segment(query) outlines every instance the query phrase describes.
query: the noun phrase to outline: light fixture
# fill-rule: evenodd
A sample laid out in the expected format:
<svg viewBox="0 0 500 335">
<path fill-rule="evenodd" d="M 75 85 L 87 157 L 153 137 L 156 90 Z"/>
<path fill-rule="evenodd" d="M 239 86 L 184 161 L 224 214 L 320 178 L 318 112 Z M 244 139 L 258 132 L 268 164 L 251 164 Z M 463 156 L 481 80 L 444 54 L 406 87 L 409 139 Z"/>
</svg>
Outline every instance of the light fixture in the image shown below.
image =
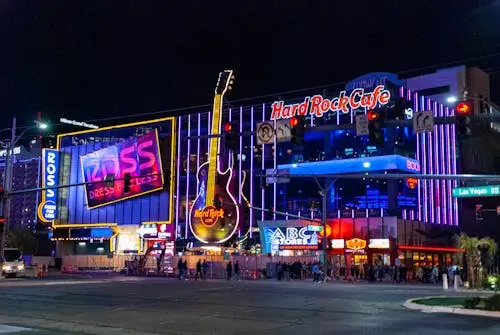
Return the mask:
<svg viewBox="0 0 500 335">
<path fill-rule="evenodd" d="M 447 103 L 453 103 L 457 102 L 457 97 L 455 96 L 449 96 L 448 98 L 447 96 L 447 100 L 446 98 Z"/>
<path fill-rule="evenodd" d="M 363 167 L 366 168 L 370 168 L 371 164 L 370 162 L 363 162 Z"/>
<path fill-rule="evenodd" d="M 293 163 L 292 166 L 292 168 L 297 168 L 298 164 L 297 163 Z"/>
</svg>

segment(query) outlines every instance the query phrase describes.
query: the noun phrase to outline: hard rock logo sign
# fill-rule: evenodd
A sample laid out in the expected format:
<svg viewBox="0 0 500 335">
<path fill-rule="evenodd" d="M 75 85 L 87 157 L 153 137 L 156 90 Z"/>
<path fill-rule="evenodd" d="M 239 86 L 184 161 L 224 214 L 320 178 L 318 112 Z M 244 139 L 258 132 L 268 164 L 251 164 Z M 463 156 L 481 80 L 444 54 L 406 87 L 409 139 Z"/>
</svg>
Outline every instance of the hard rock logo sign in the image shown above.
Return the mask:
<svg viewBox="0 0 500 335">
<path fill-rule="evenodd" d="M 202 223 L 203 224 L 208 227 L 210 227 L 216 224 L 219 219 L 224 219 L 224 209 L 220 208 L 221 209 L 218 209 L 214 206 L 208 206 L 200 210 L 195 210 L 194 213 L 194 217 L 200 219 Z"/>
<path fill-rule="evenodd" d="M 348 96 L 346 91 L 341 91 L 339 96 L 330 99 L 326 98 L 321 95 L 315 95 L 311 97 L 306 97 L 302 103 L 285 105 L 283 101 L 275 101 L 272 106 L 271 120 L 286 119 L 296 116 L 304 116 L 308 114 L 313 115 L 316 117 L 321 117 L 326 113 L 330 111 L 335 112 L 340 112 L 347 114 L 352 109 L 364 108 L 373 109 L 379 106 L 388 104 L 391 97 L 390 91 L 386 89 L 384 85 L 378 85 L 373 91 L 365 93 L 363 88 L 354 89 Z"/>
</svg>

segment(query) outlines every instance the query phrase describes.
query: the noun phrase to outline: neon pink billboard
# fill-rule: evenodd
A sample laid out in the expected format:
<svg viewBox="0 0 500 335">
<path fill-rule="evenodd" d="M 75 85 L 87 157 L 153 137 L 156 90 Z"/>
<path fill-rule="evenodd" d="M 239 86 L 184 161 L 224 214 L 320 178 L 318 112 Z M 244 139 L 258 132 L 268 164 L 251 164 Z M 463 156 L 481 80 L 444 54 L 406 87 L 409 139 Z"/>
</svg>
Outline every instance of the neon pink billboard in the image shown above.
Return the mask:
<svg viewBox="0 0 500 335">
<path fill-rule="evenodd" d="M 158 135 L 156 130 L 148 133 L 140 137 L 136 137 L 118 144 L 108 147 L 80 157 L 83 174 L 85 183 L 91 183 L 85 185 L 87 204 L 88 208 L 93 208 L 134 197 L 161 189 L 163 186 L 163 179 L 161 161 L 159 154 Z M 104 184 L 105 175 L 115 175 L 114 186 Z M 123 179 L 127 176 L 130 176 L 130 184 L 127 188 Z"/>
</svg>

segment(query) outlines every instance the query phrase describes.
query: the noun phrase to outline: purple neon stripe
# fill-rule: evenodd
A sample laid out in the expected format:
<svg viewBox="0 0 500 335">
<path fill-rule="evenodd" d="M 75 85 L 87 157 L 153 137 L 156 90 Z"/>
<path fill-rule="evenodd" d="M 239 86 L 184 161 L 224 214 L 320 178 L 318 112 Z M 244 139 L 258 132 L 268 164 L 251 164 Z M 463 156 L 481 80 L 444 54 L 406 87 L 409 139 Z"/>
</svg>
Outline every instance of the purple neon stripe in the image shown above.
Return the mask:
<svg viewBox="0 0 500 335">
<path fill-rule="evenodd" d="M 181 141 L 181 128 L 182 118 L 180 115 L 178 118 L 178 127 L 177 152 L 176 181 L 177 186 L 176 193 L 176 207 L 175 230 L 175 237 L 177 238 L 178 236 L 179 226 L 180 192 L 180 163 Z"/>
<path fill-rule="evenodd" d="M 274 145 L 273 160 L 273 169 L 275 169 L 276 171 L 277 165 L 277 140 L 276 136 L 274 136 L 274 140 L 273 147 Z M 273 202 L 274 212 L 277 208 L 277 185 L 275 182 L 273 185 Z M 276 214 L 277 213 L 273 212 L 273 220 L 276 220 Z M 276 129 L 276 120 L 274 120 L 274 124 L 273 125 L 274 129 Z M 312 118 L 311 121 L 312 123 Z"/>
<path fill-rule="evenodd" d="M 434 159 L 435 173 L 438 174 L 441 172 L 439 158 L 439 144 L 438 140 L 439 134 L 439 128 L 436 124 L 434 127 L 434 133 L 433 137 L 434 141 L 433 145 L 434 151 Z M 432 195 L 435 200 L 436 222 L 437 224 L 441 224 L 441 204 L 440 193 L 441 191 L 439 185 L 439 181 L 435 180 L 437 181 L 433 181 L 435 192 L 436 193 Z M 437 103 L 435 100 L 432 104 L 433 114 L 435 117 L 439 117 Z"/>
<path fill-rule="evenodd" d="M 453 154 L 452 167 L 452 172 L 453 174 L 457 174 L 457 161 L 456 156 L 457 158 L 456 147 L 456 133 L 455 124 L 452 124 L 451 127 L 452 150 Z M 458 225 L 459 223 L 458 208 L 458 199 L 455 197 L 451 197 L 450 193 L 450 198 L 452 198 L 454 209 L 453 214 L 454 212 L 454 225 Z M 451 183 L 453 183 L 453 187 L 457 187 L 457 181 L 455 180 Z M 454 110 L 452 110 L 452 115 L 455 115 Z M 450 192 L 451 193 L 451 189 Z"/>
<path fill-rule="evenodd" d="M 402 213 L 403 215 L 403 219 L 406 220 L 407 218 L 407 210 L 405 209 L 404 208 Z"/>
<path fill-rule="evenodd" d="M 201 113 L 198 113 L 198 119 L 197 126 L 198 124 L 197 135 L 198 136 L 197 143 L 197 171 L 199 170 L 200 162 L 200 154 L 201 138 L 200 140 L 201 132 Z M 196 190 L 199 190 L 199 183 L 197 179 L 197 185 Z"/>
<path fill-rule="evenodd" d="M 433 143 L 434 145 L 433 137 L 433 133 L 427 133 L 428 153 L 429 153 L 428 162 L 429 173 L 432 174 L 434 173 L 434 152 Z M 429 191 L 430 191 L 428 195 L 430 200 L 429 204 L 430 214 L 430 222 L 435 224 L 435 212 L 434 189 L 434 183 L 431 179 L 429 182 Z M 429 97 L 426 100 L 426 110 L 431 110 L 431 103 Z"/>
<path fill-rule="evenodd" d="M 261 149 L 261 167 L 262 171 L 265 171 L 265 162 L 264 158 L 265 154 L 265 146 L 266 145 L 262 144 Z M 264 188 L 262 188 L 261 193 L 261 208 L 265 208 L 265 192 Z M 265 121 L 265 104 L 262 104 L 262 121 Z M 265 214 L 263 210 L 261 213 L 261 218 L 262 222 L 265 218 Z"/>
<path fill-rule="evenodd" d="M 441 163 L 441 167 L 440 174 L 446 174 L 446 154 L 445 147 L 444 126 L 439 124 L 440 144 L 439 142 L 440 148 L 440 155 L 439 159 Z M 441 180 L 440 182 L 442 214 L 443 219 L 443 223 L 447 225 L 449 224 L 447 215 L 446 192 L 446 188 L 445 181 Z M 442 117 L 444 116 L 444 108 L 443 104 L 439 104 L 439 116 Z"/>
<path fill-rule="evenodd" d="M 422 142 L 422 153 L 423 165 L 422 163 L 423 169 L 423 174 L 428 174 L 428 166 L 427 151 L 427 147 L 426 149 L 427 143 L 426 134 L 421 134 Z M 423 213 L 424 221 L 425 223 L 429 222 L 428 209 L 428 201 L 429 203 L 428 194 L 428 185 L 427 180 L 424 180 L 423 205 L 424 206 Z M 425 101 L 424 96 L 420 97 L 420 112 L 424 110 L 425 106 Z"/>
<path fill-rule="evenodd" d="M 231 151 L 229 151 L 228 159 L 227 162 L 228 166 L 234 166 L 233 156 L 233 152 Z M 230 124 L 232 121 L 232 109 L 231 106 L 228 110 L 228 116 L 229 114 L 228 121 Z M 223 116 L 221 112 L 221 114 L 221 122 Z M 224 168 L 226 168 L 225 165 Z"/>
<path fill-rule="evenodd" d="M 421 180 L 420 180 L 418 184 L 417 191 L 417 204 L 418 216 L 418 220 L 422 220 L 422 192 L 423 184 Z M 407 100 L 412 101 L 413 99 L 413 108 L 415 114 L 417 111 L 418 101 L 417 96 L 412 94 L 411 90 L 407 89 Z M 420 139 L 420 134 L 415 134 L 416 138 L 416 157 L 417 161 L 419 161 L 421 165 L 421 169 L 422 171 L 422 167 L 420 149 L 421 142 Z"/>
<path fill-rule="evenodd" d="M 452 174 L 452 158 L 453 152 L 451 134 L 450 130 L 450 126 L 448 123 L 446 126 L 447 154 L 447 166 L 448 174 Z M 451 199 L 451 180 L 447 180 L 447 188 L 448 216 L 450 225 L 454 225 L 453 218 L 454 218 L 453 213 L 453 199 Z M 450 111 L 448 107 L 446 107 L 446 115 L 450 117 Z"/>
<path fill-rule="evenodd" d="M 410 218 L 411 220 L 415 220 L 415 212 L 413 209 L 410 213 Z"/>
<path fill-rule="evenodd" d="M 239 202 L 241 205 L 243 188 L 241 185 L 242 185 L 242 163 L 243 149 L 242 151 L 243 143 L 243 139 L 241 134 L 243 131 L 243 108 L 241 105 L 240 109 L 239 128 L 240 135 L 239 138 L 239 154 L 238 152 L 239 158 L 239 165 L 238 169 L 239 183 L 239 188 L 238 192 L 239 196 Z"/>
<path fill-rule="evenodd" d="M 186 172 L 186 213 L 189 213 L 189 207 L 190 175 L 190 159 L 191 141 L 189 138 L 191 135 L 191 116 L 189 113 L 188 118 L 188 129 L 187 134 L 188 138 L 187 143 L 187 157 Z M 189 215 L 186 215 L 185 224 L 185 238 L 189 237 L 188 236 L 188 232 L 187 234 L 189 222 Z"/>
<path fill-rule="evenodd" d="M 254 205 L 254 151 L 253 153 L 254 147 L 254 136 L 251 136 L 250 139 L 250 201 L 252 207 Z M 254 216 L 254 209 L 252 208 L 250 210 L 250 218 L 249 227 L 250 231 L 249 236 L 252 237 L 253 235 L 252 229 Z M 251 118 L 250 122 L 251 132 L 255 131 L 254 130 L 254 108 L 255 107 L 251 106 L 250 117 Z"/>
</svg>

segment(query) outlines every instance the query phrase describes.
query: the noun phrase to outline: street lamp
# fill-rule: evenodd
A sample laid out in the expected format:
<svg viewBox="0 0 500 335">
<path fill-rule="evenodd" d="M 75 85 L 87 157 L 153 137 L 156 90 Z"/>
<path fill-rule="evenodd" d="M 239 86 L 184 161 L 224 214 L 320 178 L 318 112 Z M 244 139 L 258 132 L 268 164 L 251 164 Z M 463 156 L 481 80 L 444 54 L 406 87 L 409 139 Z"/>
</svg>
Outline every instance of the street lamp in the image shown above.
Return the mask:
<svg viewBox="0 0 500 335">
<path fill-rule="evenodd" d="M 16 136 L 16 117 L 13 118 L 12 128 L 2 129 L 11 131 L 11 140 L 6 149 L 6 153 L 5 166 L 3 176 L 4 191 L 3 195 L 0 199 L 0 216 L 4 216 L 6 220 L 3 226 L 2 234 L 0 240 L 0 260 L 4 261 L 5 238 L 8 231 L 8 226 L 10 222 L 10 199 L 9 194 L 12 190 L 13 164 L 14 161 L 13 156 L 14 149 L 19 140 L 30 130 L 37 128 L 44 130 L 48 128 L 48 124 L 38 121 L 34 121 L 35 125 L 25 128 L 20 135 Z"/>
</svg>

